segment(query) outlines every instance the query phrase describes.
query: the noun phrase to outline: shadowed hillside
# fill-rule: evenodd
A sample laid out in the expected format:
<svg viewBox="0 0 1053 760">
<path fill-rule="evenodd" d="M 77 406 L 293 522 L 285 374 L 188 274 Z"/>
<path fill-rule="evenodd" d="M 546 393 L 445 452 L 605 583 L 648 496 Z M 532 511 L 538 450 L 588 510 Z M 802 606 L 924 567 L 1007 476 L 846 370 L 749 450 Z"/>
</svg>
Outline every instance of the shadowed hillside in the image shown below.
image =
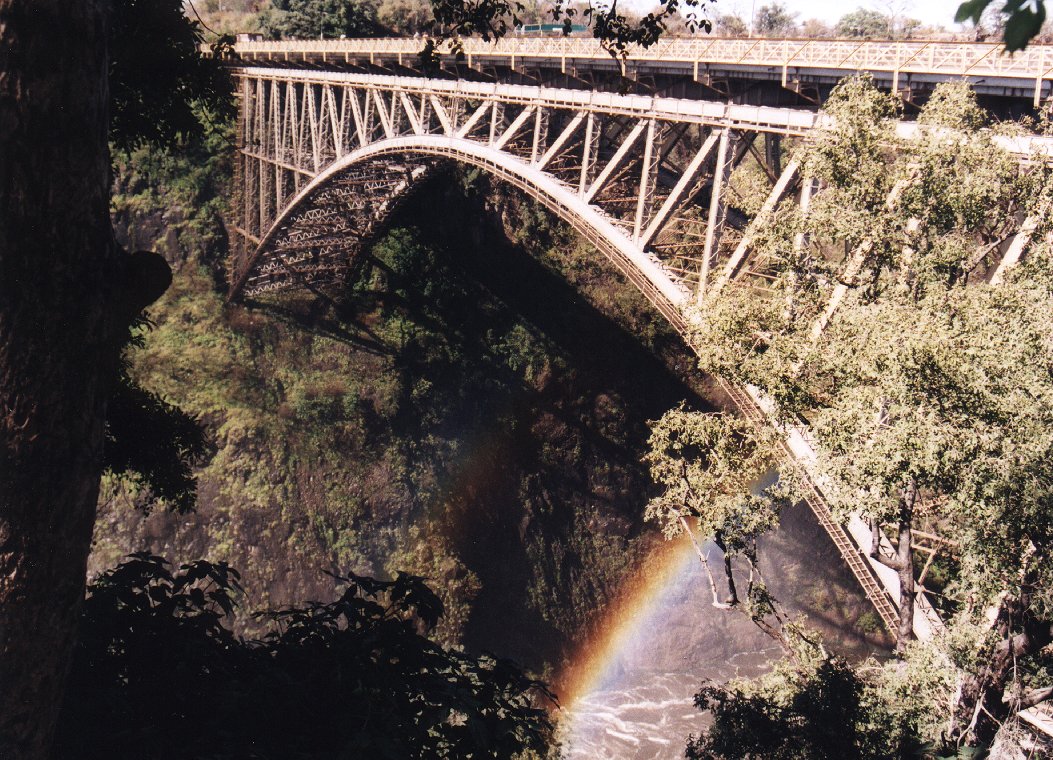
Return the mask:
<svg viewBox="0 0 1053 760">
<path fill-rule="evenodd" d="M 110 478 L 102 505 L 91 569 L 96 572 L 127 552 L 144 548 L 175 558 L 206 557 L 231 561 L 258 592 L 245 606 L 250 609 L 329 597 L 334 584 L 324 571 L 387 573 L 403 568 L 433 578 L 449 610 L 439 634 L 479 648 L 491 648 L 538 668 L 561 661 L 651 539 L 642 536 L 640 513 L 651 487 L 640 461 L 648 421 L 684 398 L 699 406 L 701 389 L 684 383 L 693 364 L 678 340 L 604 261 L 531 203 L 473 173 L 452 172 L 437 177 L 400 211 L 387 234 L 374 246 L 346 291 L 327 298 L 294 294 L 272 303 L 224 308 L 210 269 L 216 264 L 195 250 L 195 224 L 163 241 L 179 268 L 173 288 L 152 314 L 157 326 L 132 358 L 136 378 L 204 421 L 219 451 L 199 475 L 199 509 L 192 515 L 136 511 L 150 500 L 135 484 Z M 147 245 L 152 230 L 161 229 L 160 209 L 182 221 L 183 210 L 164 206 L 161 196 L 129 194 L 119 216 L 138 245 Z"/>
</svg>

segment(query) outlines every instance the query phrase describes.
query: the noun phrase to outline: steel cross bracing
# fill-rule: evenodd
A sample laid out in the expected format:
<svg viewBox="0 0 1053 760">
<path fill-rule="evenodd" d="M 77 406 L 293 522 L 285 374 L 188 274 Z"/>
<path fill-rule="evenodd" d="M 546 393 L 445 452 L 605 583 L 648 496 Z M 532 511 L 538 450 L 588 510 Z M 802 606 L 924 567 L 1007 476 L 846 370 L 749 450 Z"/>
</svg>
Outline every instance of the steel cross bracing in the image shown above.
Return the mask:
<svg viewBox="0 0 1053 760">
<path fill-rule="evenodd" d="M 699 288 L 700 274 L 720 255 L 728 178 L 759 132 L 801 134 L 813 126 L 819 116 L 796 110 L 524 86 L 328 72 L 240 69 L 239 184 L 241 199 L 240 242 L 233 269 L 232 296 L 249 295 L 306 283 L 319 284 L 340 279 L 360 244 L 374 234 L 409 189 L 443 158 L 478 165 L 528 191 L 569 222 L 612 259 L 674 323 L 682 320 L 672 305 Z"/>
<path fill-rule="evenodd" d="M 466 65 L 476 68 L 495 66 L 513 70 L 540 64 L 566 72 L 612 69 L 631 76 L 646 72 L 679 73 L 700 82 L 733 75 L 778 81 L 785 87 L 803 78 L 835 80 L 850 73 L 869 72 L 897 92 L 913 79 L 931 82 L 964 78 L 988 93 L 1032 98 L 1036 104 L 1049 93 L 1053 70 L 1053 45 L 1034 44 L 1011 55 L 1004 52 L 998 42 L 882 41 L 753 38 L 741 39 L 700 36 L 689 38 L 666 37 L 649 48 L 632 47 L 623 61 L 614 60 L 595 39 L 564 37 L 509 37 L 492 43 L 473 38 L 462 40 Z M 360 63 L 414 66 L 423 43 L 418 39 L 389 39 L 311 40 L 238 42 L 234 50 L 245 63 L 261 62 L 304 63 Z"/>
<path fill-rule="evenodd" d="M 726 225 L 733 170 L 748 156 L 762 156 L 753 143 L 763 133 L 766 153 L 779 135 L 803 135 L 824 117 L 796 110 L 526 86 L 330 72 L 246 68 L 237 71 L 240 87 L 238 186 L 241 216 L 231 278 L 231 299 L 291 287 L 314 287 L 341 281 L 365 242 L 377 233 L 395 208 L 427 174 L 448 160 L 475 165 L 521 188 L 573 226 L 611 260 L 679 331 L 687 331 L 684 307 L 729 284 L 763 291 L 766 262 L 753 260 L 752 233 L 784 202 L 808 204 L 816 183 L 800 177 L 799 164 L 768 161 L 769 195 L 755 217 L 736 231 Z M 898 580 L 868 556 L 869 529 L 852 521 L 842 527 L 831 516 L 817 484 L 807 500 L 887 625 L 893 623 Z M 997 141 L 1026 161 L 1048 161 L 1053 153 L 1050 139 L 997 137 Z M 786 448 L 811 484 L 823 483 L 811 468 L 815 458 L 805 434 L 792 430 Z M 765 402 L 750 389 L 728 388 L 729 397 L 752 419 L 765 420 Z M 1028 218 L 992 278 L 1021 258 L 1037 224 Z M 921 598 L 915 628 L 924 634 L 939 624 Z M 910 138 L 918 127 L 901 123 L 899 133 Z"/>
<path fill-rule="evenodd" d="M 682 329 L 682 319 L 673 304 L 707 286 L 719 259 L 729 261 L 717 284 L 736 274 L 750 247 L 750 230 L 725 237 L 726 198 L 731 172 L 753 149 L 755 135 L 803 134 L 823 122 L 823 116 L 801 110 L 529 86 L 345 73 L 249 68 L 238 70 L 241 97 L 238 176 L 242 207 L 231 295 L 254 294 L 306 282 L 320 283 L 341 278 L 360 242 L 372 236 L 413 185 L 444 157 L 480 166 L 526 190 L 573 225 L 616 263 L 667 317 Z M 799 184 L 797 165 L 766 167 L 774 181 L 760 217 L 765 218 Z M 1050 150 L 1049 140 L 997 138 L 1021 155 Z M 319 219 L 337 220 L 326 235 L 319 231 Z M 899 130 L 908 137 L 917 127 L 904 122 Z"/>
</svg>

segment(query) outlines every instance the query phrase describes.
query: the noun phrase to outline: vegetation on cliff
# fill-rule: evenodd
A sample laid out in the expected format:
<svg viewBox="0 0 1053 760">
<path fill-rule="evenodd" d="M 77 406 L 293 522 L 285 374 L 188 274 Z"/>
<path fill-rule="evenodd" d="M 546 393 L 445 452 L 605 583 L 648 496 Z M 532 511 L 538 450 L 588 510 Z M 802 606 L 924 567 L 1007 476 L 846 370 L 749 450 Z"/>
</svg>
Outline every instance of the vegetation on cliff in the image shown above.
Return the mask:
<svg viewBox="0 0 1053 760">
<path fill-rule="evenodd" d="M 579 642 L 647 542 L 638 514 L 652 489 L 641 462 L 647 421 L 686 397 L 701 405 L 685 349 L 608 266 L 531 203 L 472 172 L 445 174 L 419 193 L 364 259 L 349 288 L 330 300 L 293 295 L 265 304 L 225 307 L 217 280 L 224 243 L 220 214 L 226 165 L 217 155 L 220 137 L 169 155 L 139 150 L 122 163 L 113 209 L 121 233 L 145 246 L 153 237 L 178 270 L 172 288 L 151 314 L 155 325 L 129 357 L 133 378 L 206 425 L 216 454 L 199 473 L 198 512 L 189 518 L 163 509 L 143 510 L 155 496 L 143 482 L 107 477 L 92 561 L 93 573 L 111 566 L 129 551 L 145 548 L 168 557 L 201 557 L 228 561 L 243 572 L 252 594 L 244 608 L 273 607 L 332 595 L 334 582 L 322 571 L 390 575 L 401 569 L 432 579 L 447 611 L 435 632 L 440 641 L 494 649 L 550 674 Z M 259 632 L 258 621 L 242 615 L 238 630 Z"/>
</svg>

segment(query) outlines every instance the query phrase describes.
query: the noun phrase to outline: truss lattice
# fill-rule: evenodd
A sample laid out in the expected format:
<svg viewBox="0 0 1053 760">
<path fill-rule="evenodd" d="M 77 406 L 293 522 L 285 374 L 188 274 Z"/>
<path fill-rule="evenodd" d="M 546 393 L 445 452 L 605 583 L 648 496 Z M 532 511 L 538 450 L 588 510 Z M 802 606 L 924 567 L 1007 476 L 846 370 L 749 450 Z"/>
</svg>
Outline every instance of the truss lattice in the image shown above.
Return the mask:
<svg viewBox="0 0 1053 760">
<path fill-rule="evenodd" d="M 396 205 L 438 164 L 449 159 L 478 165 L 526 190 L 583 233 L 625 273 L 676 326 L 683 327 L 678 304 L 697 295 L 711 269 L 733 254 L 742 233 L 726 235 L 728 177 L 749 152 L 757 133 L 799 134 L 816 124 L 816 115 L 802 111 L 536 87 L 354 74 L 250 68 L 240 70 L 240 244 L 234 257 L 231 296 L 254 295 L 283 288 L 340 281 L 365 241 L 375 235 Z M 766 166 L 779 200 L 796 185 L 796 171 L 779 176 Z"/>
</svg>

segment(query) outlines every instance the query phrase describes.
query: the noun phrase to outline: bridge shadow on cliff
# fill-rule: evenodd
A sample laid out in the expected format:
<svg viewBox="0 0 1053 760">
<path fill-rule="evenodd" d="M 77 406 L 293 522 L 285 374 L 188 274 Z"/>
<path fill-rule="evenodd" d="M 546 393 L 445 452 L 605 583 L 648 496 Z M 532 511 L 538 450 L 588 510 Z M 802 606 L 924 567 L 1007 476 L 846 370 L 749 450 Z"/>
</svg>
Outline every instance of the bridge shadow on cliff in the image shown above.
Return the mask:
<svg viewBox="0 0 1053 760">
<path fill-rule="evenodd" d="M 552 261 L 544 264 L 508 236 L 501 218 L 506 209 L 487 208 L 481 193 L 465 193 L 441 175 L 431 181 L 432 189 L 422 191 L 420 205 L 432 209 L 424 213 L 439 223 L 420 228 L 470 277 L 501 303 L 533 325 L 564 354 L 571 356 L 604 387 L 634 394 L 641 412 L 653 418 L 668 410 L 667 399 L 674 396 L 700 408 L 709 408 L 692 354 L 664 320 L 602 254 L 592 249 L 587 263 L 598 271 L 590 279 L 599 280 L 606 300 L 631 303 L 621 310 L 634 318 L 633 329 L 606 311 L 593 304 Z M 567 238 L 575 233 L 561 229 L 547 233 L 548 239 L 534 241 L 533 248 L 565 246 Z M 405 207 L 392 223 L 412 223 L 424 208 Z M 529 199 L 514 188 L 502 186 L 510 205 L 530 204 Z M 648 333 L 647 340 L 632 331 L 640 328 Z M 563 227 L 553 216 L 547 222 Z M 675 371 L 668 365 L 675 362 Z"/>
<path fill-rule="evenodd" d="M 394 419 L 394 438 L 421 442 L 434 436 L 459 442 L 460 455 L 444 465 L 447 477 L 436 501 L 457 554 L 483 584 L 466 626 L 465 642 L 471 649 L 492 649 L 532 667 L 560 663 L 587 628 L 589 611 L 600 610 L 615 591 L 645 530 L 641 514 L 653 487 L 640 460 L 648 434 L 647 422 L 684 400 L 696 408 L 708 408 L 690 353 L 676 335 L 598 251 L 585 260 L 543 254 L 548 248 L 575 244 L 569 232 L 515 191 L 486 186 L 484 177 L 467 186 L 455 172 L 440 172 L 392 216 L 389 227 L 401 260 L 384 261 L 385 237 L 360 262 L 345 293 L 301 293 L 259 306 L 278 319 L 360 350 L 391 357 L 394 371 L 429 382 L 435 396 Z M 407 321 L 446 338 L 457 360 L 436 360 L 412 341 L 398 344 L 377 317 L 382 313 L 404 315 Z M 544 348 L 546 369 L 530 377 L 510 367 L 499 343 L 520 328 L 530 332 L 529 342 Z M 448 410 L 441 424 L 425 433 L 421 416 L 431 406 Z M 616 309 L 598 308 L 566 278 L 586 280 L 596 302 L 620 304 Z M 523 246 L 510 236 L 520 232 L 526 214 L 533 237 Z M 405 250 L 419 244 L 421 261 L 405 262 Z"/>
<path fill-rule="evenodd" d="M 483 360 L 494 357 L 493 336 L 513 321 L 524 324 L 573 369 L 527 382 L 519 377 L 505 379 L 517 389 L 506 398 L 490 398 L 484 389 L 476 404 L 497 409 L 504 426 L 487 437 L 489 443 L 465 468 L 471 474 L 446 496 L 463 514 L 455 537 L 458 553 L 483 583 L 465 632 L 468 647 L 493 648 L 530 666 L 561 661 L 584 625 L 572 632 L 546 621 L 545 605 L 600 609 L 614 590 L 610 585 L 626 568 L 588 568 L 581 522 L 587 518 L 599 539 L 626 547 L 643 532 L 642 511 L 652 487 L 640 459 L 648 432 L 646 424 L 686 398 L 693 407 L 708 408 L 699 386 L 688 383 L 695 363 L 682 343 L 649 307 L 596 251 L 597 275 L 611 298 L 631 299 L 633 319 L 657 335 L 652 339 L 670 359 L 660 360 L 625 324 L 593 305 L 560 271 L 527 252 L 566 241 L 569 233 L 556 229 L 550 238 L 523 247 L 510 238 L 500 216 L 529 203 L 523 197 L 505 196 L 506 208 L 486 207 L 495 191 L 473 193 L 441 173 L 391 220 L 392 228 L 411 227 L 467 282 L 480 303 L 454 325 L 468 351 Z M 425 308 L 403 303 L 418 317 Z M 679 375 L 666 362 L 679 363 Z"/>
</svg>

